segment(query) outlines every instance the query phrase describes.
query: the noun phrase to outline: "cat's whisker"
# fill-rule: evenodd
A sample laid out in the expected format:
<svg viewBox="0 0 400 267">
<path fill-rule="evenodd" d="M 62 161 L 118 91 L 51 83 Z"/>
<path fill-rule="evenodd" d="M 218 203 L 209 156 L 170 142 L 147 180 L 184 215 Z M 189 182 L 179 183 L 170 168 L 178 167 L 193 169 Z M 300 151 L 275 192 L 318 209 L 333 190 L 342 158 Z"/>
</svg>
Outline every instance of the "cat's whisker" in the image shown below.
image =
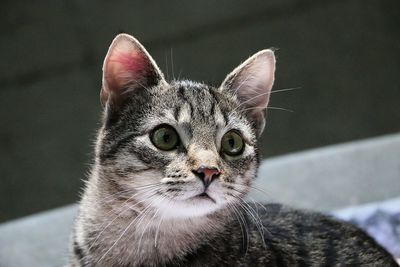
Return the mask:
<svg viewBox="0 0 400 267">
<path fill-rule="evenodd" d="M 153 192 L 157 193 L 158 189 L 159 188 L 148 188 L 148 190 L 144 191 L 136 192 L 124 201 L 121 205 L 122 206 L 119 210 L 118 212 L 120 212 L 128 202 L 132 200 L 133 198 L 142 194 L 147 194 L 145 193 Z M 113 212 L 115 210 L 111 209 L 106 215 L 107 216 Z M 103 201 L 102 203 L 104 203 Z M 114 200 L 115 202 L 115 199 Z"/>
<path fill-rule="evenodd" d="M 278 107 L 268 106 L 267 109 L 276 110 L 280 110 L 290 112 L 295 112 L 293 110 L 280 107 Z"/>
<path fill-rule="evenodd" d="M 229 112 L 227 117 L 229 117 L 236 112 L 242 112 L 240 111 L 244 110 L 239 108 L 243 105 L 241 104 L 245 104 L 249 102 L 255 102 L 255 99 L 260 96 L 265 95 L 270 93 L 264 93 L 262 94 L 256 95 L 256 96 L 249 99 L 240 103 L 237 107 L 233 109 Z M 255 109 L 258 108 L 258 109 L 261 107 L 254 107 Z"/>
<path fill-rule="evenodd" d="M 180 70 L 178 74 L 177 80 L 180 80 L 182 72 L 182 70 Z"/>
<path fill-rule="evenodd" d="M 233 109 L 231 113 L 238 110 L 241 107 L 245 104 L 246 104 L 252 101 L 254 102 L 255 100 L 256 99 L 260 97 L 261 96 L 268 95 L 272 93 L 270 92 L 264 92 L 266 93 L 261 93 L 253 97 L 249 98 L 249 99 L 242 102 L 234 109 Z"/>
<path fill-rule="evenodd" d="M 137 190 L 140 189 L 145 189 L 157 187 L 158 186 L 163 184 L 161 183 L 156 183 L 152 184 L 129 188 L 125 190 L 123 190 L 107 196 L 101 200 L 99 201 L 102 203 L 108 203 L 108 199 L 113 199 L 110 201 L 114 201 L 116 199 L 115 195 L 116 196 L 133 193 L 137 193 Z"/>
<path fill-rule="evenodd" d="M 242 202 L 240 205 L 244 211 L 244 212 L 248 213 L 251 217 L 253 221 L 254 222 L 258 232 L 259 232 L 261 238 L 264 246 L 266 246 L 266 244 L 264 238 L 264 226 L 262 222 L 257 213 L 256 214 L 254 210 L 254 214 L 247 206 L 243 204 L 246 202 Z M 248 205 L 247 202 L 246 204 Z"/>
<path fill-rule="evenodd" d="M 254 78 L 254 75 L 250 74 L 248 76 L 247 75 L 245 79 L 243 79 L 243 81 L 238 85 L 239 86 L 235 89 L 234 94 L 238 94 L 237 93 L 246 82 L 251 79 Z M 256 91 L 253 89 L 252 89 L 252 90 Z"/>
<path fill-rule="evenodd" d="M 125 229 L 119 236 L 117 239 L 109 248 L 100 258 L 97 262 L 98 265 L 104 257 L 113 249 L 118 242 L 125 234 L 133 224 L 135 221 L 143 217 L 143 213 L 147 211 L 152 205 L 154 201 L 153 201 L 145 207 L 142 211 L 139 216 L 135 217 L 128 225 Z"/>
<path fill-rule="evenodd" d="M 243 198 L 239 197 L 241 201 L 239 202 L 242 207 L 243 208 L 249 213 L 253 220 L 259 232 L 263 242 L 264 246 L 266 246 L 264 238 L 264 226 L 261 219 L 258 214 Z"/>
<path fill-rule="evenodd" d="M 131 188 L 135 191 L 133 192 L 138 192 L 140 190 L 154 188 L 158 188 L 162 189 L 161 188 L 164 184 L 159 182 L 157 183 L 156 183 L 145 185 L 134 187 Z"/>
<path fill-rule="evenodd" d="M 116 192 L 112 194 L 109 194 L 100 201 L 101 202 L 106 202 L 106 200 L 110 199 L 116 196 L 117 195 L 127 193 L 134 191 L 134 189 L 132 188 L 126 188 L 128 189 L 121 190 Z"/>
<path fill-rule="evenodd" d="M 302 89 L 302 87 L 293 87 L 291 88 L 286 88 L 282 89 L 274 90 L 271 91 L 271 94 L 281 92 L 291 91 L 295 90 Z"/>
<path fill-rule="evenodd" d="M 264 227 L 261 219 L 256 211 L 241 197 L 237 195 L 231 195 L 234 197 L 238 199 L 239 200 L 239 204 L 242 208 L 246 212 L 251 216 L 259 232 L 265 246 L 264 235 Z M 233 188 L 233 190 L 241 194 L 243 194 L 244 193 L 239 190 L 237 190 Z"/>
<path fill-rule="evenodd" d="M 265 206 L 261 203 L 253 198 L 249 196 L 246 197 L 249 198 L 253 203 L 256 207 L 257 209 L 257 214 L 259 213 L 258 210 L 257 205 L 263 208 L 264 212 L 267 212 L 267 210 Z"/>
<path fill-rule="evenodd" d="M 139 253 L 140 253 L 141 246 L 141 242 L 143 235 L 146 230 L 148 225 L 149 225 L 153 218 L 148 218 L 147 215 L 151 213 L 152 209 L 150 208 L 149 208 L 141 214 L 140 218 L 137 221 L 134 226 L 135 229 L 139 230 L 139 225 L 140 227 L 143 221 L 144 223 L 146 218 L 147 220 L 147 226 L 142 229 L 142 233 L 138 242 L 137 248 Z M 151 202 L 153 207 L 156 202 L 161 200 L 161 201 L 166 197 L 161 195 L 162 196 L 159 196 Z M 131 239 L 135 234 L 135 230 L 130 237 L 129 236 L 128 240 Z M 158 213 L 159 209 L 156 208 L 155 216 Z"/>
<path fill-rule="evenodd" d="M 236 212 L 236 213 L 241 220 L 244 226 L 246 238 L 246 249 L 245 254 L 246 256 L 248 252 L 249 238 L 250 238 L 249 235 L 248 229 L 249 229 L 246 219 L 245 219 L 240 211 L 234 206 L 232 206 L 233 210 L 237 211 Z"/>
<path fill-rule="evenodd" d="M 242 237 L 242 244 L 243 248 L 245 247 L 246 243 L 245 239 L 244 226 L 239 218 L 239 217 L 235 208 L 233 204 L 228 203 L 228 208 L 229 206 L 232 210 L 236 220 L 238 221 L 241 231 Z"/>
<path fill-rule="evenodd" d="M 160 196 L 157 196 L 159 197 L 155 200 L 152 200 L 151 203 L 138 213 L 139 215 L 135 218 L 135 222 L 134 227 L 136 230 L 137 228 L 140 224 L 142 220 L 146 217 L 146 215 L 151 209 L 150 207 L 154 204 L 157 199 L 159 199 Z M 136 234 L 135 233 L 135 231 L 133 231 L 132 235 Z M 132 237 L 127 238 L 129 239 Z"/>
<path fill-rule="evenodd" d="M 135 203 L 134 205 L 128 206 L 129 203 L 127 202 L 136 196 L 138 194 L 135 194 L 130 198 L 125 201 L 122 205 L 118 212 L 118 213 L 114 218 L 114 219 L 109 222 L 102 230 L 91 244 L 89 248 L 89 250 L 91 249 L 100 237 L 109 226 L 114 223 L 115 220 L 119 218 L 122 214 L 136 206 L 144 202 L 146 199 L 140 201 Z M 151 190 L 148 191 L 155 192 L 150 196 L 153 196 L 157 194 L 157 190 L 155 189 Z M 112 211 L 111 209 L 107 214 L 106 216 L 108 216 Z M 104 223 L 99 227 L 101 228 L 103 227 L 105 223 Z M 150 193 L 148 192 L 140 192 L 143 193 Z M 127 206 L 129 207 L 125 208 Z"/>
<path fill-rule="evenodd" d="M 159 234 L 160 232 L 160 227 L 164 219 L 165 215 L 165 214 L 164 212 L 160 219 L 160 221 L 156 229 L 155 236 L 155 240 L 154 247 L 157 247 Z M 169 199 L 171 198 L 165 198 L 164 201 L 168 201 L 168 206 L 173 206 L 176 202 L 176 201 Z M 172 201 L 172 205 L 170 204 L 171 202 Z"/>
<path fill-rule="evenodd" d="M 143 228 L 142 233 L 139 240 L 138 245 L 138 249 L 140 249 L 142 240 L 144 234 L 147 230 L 150 224 L 157 215 L 160 210 L 161 209 L 157 209 L 153 216 L 149 219 L 148 220 L 147 225 Z M 162 202 L 167 197 L 163 196 L 162 197 L 159 201 L 158 203 Z"/>
<path fill-rule="evenodd" d="M 244 105 L 249 103 L 254 102 L 254 100 L 260 97 L 265 95 L 269 95 L 273 93 L 275 93 L 289 91 L 300 89 L 303 87 L 294 87 L 292 88 L 288 88 L 277 90 L 267 92 L 258 94 L 240 103 L 237 107 L 233 109 L 230 113 L 231 114 L 238 110 Z M 255 107 L 258 108 L 260 107 Z"/>
<path fill-rule="evenodd" d="M 144 188 L 150 186 L 157 185 L 161 185 L 164 183 L 158 182 L 155 183 L 147 184 L 139 186 L 135 186 L 131 188 L 133 189 L 137 189 Z"/>
<path fill-rule="evenodd" d="M 262 189 L 252 185 L 248 185 L 236 184 L 235 186 L 241 187 L 244 188 L 248 188 L 256 190 L 260 193 L 261 193 L 270 199 L 272 199 L 274 198 L 270 195 L 271 194 Z"/>
<path fill-rule="evenodd" d="M 261 186 L 262 185 L 260 185 L 255 181 L 254 180 L 250 186 L 250 188 L 252 188 L 258 191 L 263 193 L 268 197 L 271 199 L 273 199 L 273 196 L 272 198 L 271 193 L 266 191 L 266 189 L 262 189 Z"/>
<path fill-rule="evenodd" d="M 127 189 L 125 190 L 116 192 L 112 194 L 107 195 L 107 196 L 100 200 L 99 201 L 100 203 L 105 204 L 109 202 L 111 201 L 109 200 L 113 201 L 120 195 L 125 194 L 129 194 L 127 193 L 134 191 L 131 189 Z"/>
<path fill-rule="evenodd" d="M 173 49 L 171 46 L 170 51 L 171 67 L 172 76 L 175 81 L 174 67 L 173 54 Z"/>
<path fill-rule="evenodd" d="M 137 192 L 127 199 L 122 203 L 120 208 L 118 209 L 116 217 L 110 222 L 106 228 L 116 219 L 122 215 L 122 214 L 145 201 L 146 200 L 142 200 L 137 202 L 133 205 L 128 206 L 128 208 L 124 209 L 129 203 L 133 198 L 150 193 L 151 194 L 150 197 L 156 195 L 158 192 L 158 188 L 150 188 L 150 189 L 143 191 Z M 107 216 L 114 212 L 114 209 L 112 209 L 104 216 Z M 104 222 L 100 227 L 105 226 L 103 225 L 107 222 Z M 104 228 L 103 231 L 105 230 Z"/>
<path fill-rule="evenodd" d="M 165 215 L 165 213 L 163 214 L 162 215 L 158 224 L 156 228 L 154 243 L 154 246 L 156 249 L 157 245 L 158 236 L 160 229 L 160 227 Z"/>
<path fill-rule="evenodd" d="M 168 61 L 168 57 L 166 51 L 165 53 L 165 61 L 166 75 L 165 75 L 167 80 L 169 80 L 169 72 Z"/>
<path fill-rule="evenodd" d="M 243 216 L 243 215 L 238 209 L 236 206 L 232 206 L 232 207 L 237 213 L 237 214 L 241 220 L 243 224 L 246 227 L 244 227 L 246 236 L 247 244 L 246 253 L 247 255 L 247 251 L 249 242 L 249 235 L 248 230 L 249 228 L 246 220 Z"/>
<path fill-rule="evenodd" d="M 294 112 L 293 110 L 280 107 L 277 107 L 269 106 L 265 109 L 269 110 L 267 109 L 276 110 L 280 110 L 290 112 Z M 251 110 L 260 109 L 257 107 L 250 107 L 252 108 L 247 108 L 240 110 L 243 111 L 247 111 Z"/>
</svg>

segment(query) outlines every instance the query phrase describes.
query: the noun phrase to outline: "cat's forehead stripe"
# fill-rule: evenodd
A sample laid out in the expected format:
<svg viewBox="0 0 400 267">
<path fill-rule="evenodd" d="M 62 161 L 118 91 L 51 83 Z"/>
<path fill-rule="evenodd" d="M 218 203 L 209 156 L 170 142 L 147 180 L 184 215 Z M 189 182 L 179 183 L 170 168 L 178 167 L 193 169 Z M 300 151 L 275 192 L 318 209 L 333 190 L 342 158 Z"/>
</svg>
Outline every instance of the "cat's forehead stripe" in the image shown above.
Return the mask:
<svg viewBox="0 0 400 267">
<path fill-rule="evenodd" d="M 216 102 L 214 96 L 210 92 L 210 88 L 206 85 L 190 82 L 179 83 L 178 96 L 185 102 L 184 107 L 181 108 L 180 119 L 187 121 L 189 117 L 193 121 L 200 119 L 202 120 L 206 119 L 210 120 L 214 114 Z"/>
<path fill-rule="evenodd" d="M 180 108 L 178 118 L 178 123 L 190 123 L 191 119 L 191 106 L 187 103 L 186 103 Z"/>
</svg>

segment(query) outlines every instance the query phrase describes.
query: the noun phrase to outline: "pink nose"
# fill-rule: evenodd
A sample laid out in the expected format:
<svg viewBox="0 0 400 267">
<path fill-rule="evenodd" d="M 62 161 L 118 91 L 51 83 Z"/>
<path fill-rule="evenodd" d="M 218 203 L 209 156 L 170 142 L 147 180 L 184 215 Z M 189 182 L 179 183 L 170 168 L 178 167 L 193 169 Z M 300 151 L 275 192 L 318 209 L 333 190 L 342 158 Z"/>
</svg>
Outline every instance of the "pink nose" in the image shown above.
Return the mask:
<svg viewBox="0 0 400 267">
<path fill-rule="evenodd" d="M 209 186 L 213 180 L 218 177 L 221 172 L 220 172 L 218 168 L 214 167 L 209 167 L 201 165 L 198 169 L 193 171 L 202 181 L 206 189 Z"/>
</svg>

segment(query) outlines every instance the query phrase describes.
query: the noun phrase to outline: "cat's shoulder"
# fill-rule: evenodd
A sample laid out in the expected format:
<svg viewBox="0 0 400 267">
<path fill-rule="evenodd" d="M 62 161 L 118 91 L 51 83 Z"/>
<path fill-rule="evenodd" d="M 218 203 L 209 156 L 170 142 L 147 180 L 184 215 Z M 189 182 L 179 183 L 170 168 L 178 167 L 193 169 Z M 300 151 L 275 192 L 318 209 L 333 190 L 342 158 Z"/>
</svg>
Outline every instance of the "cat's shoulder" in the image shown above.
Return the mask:
<svg viewBox="0 0 400 267">
<path fill-rule="evenodd" d="M 362 230 L 350 222 L 343 221 L 327 213 L 325 213 L 296 208 L 276 203 L 269 203 L 258 207 L 257 212 L 265 227 L 270 228 L 272 231 L 274 228 L 283 229 L 299 232 L 297 234 L 314 233 L 346 236 L 346 233 L 359 235 L 361 237 L 369 238 L 369 236 Z"/>
<path fill-rule="evenodd" d="M 394 261 L 389 253 L 384 249 L 371 237 L 366 232 L 350 222 L 343 221 L 328 214 L 312 211 L 297 209 L 287 206 L 279 204 L 266 204 L 258 208 L 259 215 L 265 229 L 264 233 L 266 242 L 270 242 L 277 250 L 291 252 L 297 260 L 307 259 L 311 262 L 318 262 L 318 260 L 328 263 L 362 264 L 386 264 L 383 266 L 398 266 Z"/>
</svg>

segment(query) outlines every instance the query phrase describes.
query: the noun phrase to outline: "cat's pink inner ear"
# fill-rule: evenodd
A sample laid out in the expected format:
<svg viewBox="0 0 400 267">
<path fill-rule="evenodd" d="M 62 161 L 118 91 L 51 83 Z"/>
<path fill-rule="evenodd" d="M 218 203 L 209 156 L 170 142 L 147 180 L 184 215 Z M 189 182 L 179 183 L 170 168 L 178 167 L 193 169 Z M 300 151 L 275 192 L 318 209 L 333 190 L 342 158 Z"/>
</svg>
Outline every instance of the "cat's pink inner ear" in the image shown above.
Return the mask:
<svg viewBox="0 0 400 267">
<path fill-rule="evenodd" d="M 108 90 L 114 91 L 118 90 L 122 90 L 128 85 L 135 82 L 139 83 L 143 80 L 143 76 L 149 69 L 149 65 L 146 59 L 143 54 L 135 52 L 127 53 L 129 52 L 121 52 L 117 51 L 110 56 L 106 64 L 105 74 L 105 78 L 107 83 Z"/>
<path fill-rule="evenodd" d="M 103 83 L 101 93 L 101 101 L 104 105 L 109 99 L 111 104 L 117 105 L 122 102 L 129 95 L 128 92 L 134 92 L 136 89 L 150 87 L 155 85 L 163 80 L 163 75 L 151 57 L 140 43 L 132 36 L 125 34 L 119 34 L 113 41 L 109 49 L 103 64 Z"/>
<path fill-rule="evenodd" d="M 258 109 L 265 109 L 268 103 L 270 92 L 272 88 L 274 80 L 275 64 L 275 58 L 273 52 L 270 50 L 264 50 L 257 53 L 246 62 L 244 64 L 237 74 L 233 81 L 232 85 L 244 107 L 253 108 L 255 112 Z"/>
<path fill-rule="evenodd" d="M 228 75 L 226 79 L 223 83 L 223 88 L 228 88 L 236 94 L 241 104 L 241 107 L 247 109 L 252 109 L 256 111 L 265 109 L 267 106 L 270 92 L 272 88 L 274 80 L 275 64 L 275 59 L 273 51 L 269 50 L 262 50 L 251 57 L 235 69 L 232 73 Z"/>
<path fill-rule="evenodd" d="M 239 108 L 246 112 L 248 117 L 257 127 L 258 133 L 261 134 L 264 126 L 264 121 L 265 117 L 264 112 L 267 107 L 274 80 L 275 66 L 275 57 L 273 51 L 268 49 L 260 51 L 252 56 L 240 65 L 233 71 L 229 74 L 221 86 L 222 90 L 229 90 L 235 94 L 239 101 Z"/>
</svg>

